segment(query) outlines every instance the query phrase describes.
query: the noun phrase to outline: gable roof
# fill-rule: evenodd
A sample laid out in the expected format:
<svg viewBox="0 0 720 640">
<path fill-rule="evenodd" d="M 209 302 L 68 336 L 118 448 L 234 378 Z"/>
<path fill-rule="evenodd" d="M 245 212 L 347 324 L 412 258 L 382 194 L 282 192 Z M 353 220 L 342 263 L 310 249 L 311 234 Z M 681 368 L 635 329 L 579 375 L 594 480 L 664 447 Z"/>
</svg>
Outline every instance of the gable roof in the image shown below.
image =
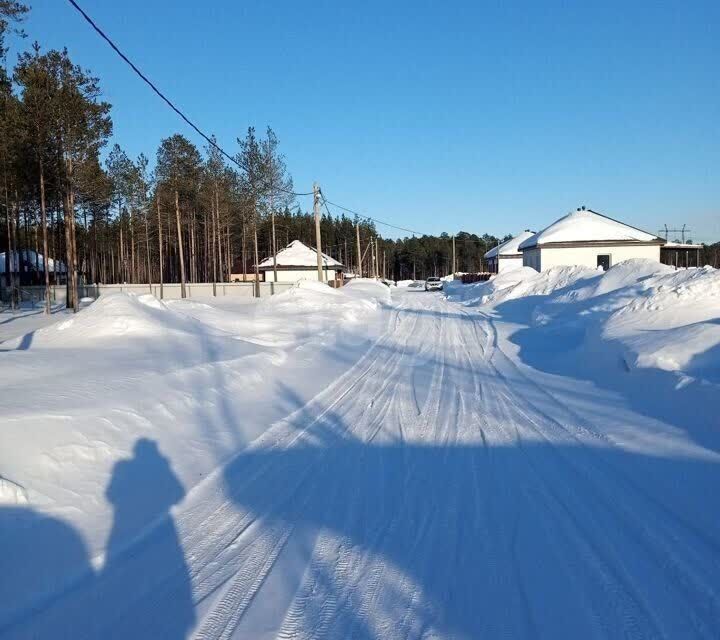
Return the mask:
<svg viewBox="0 0 720 640">
<path fill-rule="evenodd" d="M 587 209 L 578 209 L 557 220 L 547 227 L 520 244 L 520 250 L 553 243 L 615 242 L 652 243 L 659 243 L 664 242 L 656 236 L 591 210 Z"/>
<path fill-rule="evenodd" d="M 534 232 L 527 230 L 514 237 L 489 250 L 489 251 L 484 254 L 484 259 L 492 258 L 498 255 L 502 256 L 506 255 L 521 254 L 519 247 L 521 243 L 534 235 Z"/>
<path fill-rule="evenodd" d="M 295 240 L 276 254 L 277 266 L 286 268 L 293 267 L 298 267 L 317 268 L 317 252 L 315 248 L 309 247 L 298 240 Z M 344 266 L 339 262 L 323 253 L 322 257 L 323 267 L 336 267 L 341 268 Z M 273 269 L 273 260 L 272 256 L 262 261 L 258 266 L 259 269 Z"/>
</svg>

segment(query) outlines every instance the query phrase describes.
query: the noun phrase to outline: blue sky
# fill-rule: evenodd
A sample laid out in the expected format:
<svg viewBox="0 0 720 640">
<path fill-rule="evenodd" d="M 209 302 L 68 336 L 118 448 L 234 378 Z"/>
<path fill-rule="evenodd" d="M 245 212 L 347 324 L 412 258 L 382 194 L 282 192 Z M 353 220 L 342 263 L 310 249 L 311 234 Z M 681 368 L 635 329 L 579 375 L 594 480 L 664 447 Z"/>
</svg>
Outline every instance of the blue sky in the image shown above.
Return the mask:
<svg viewBox="0 0 720 640">
<path fill-rule="evenodd" d="M 231 153 L 248 125 L 274 127 L 298 189 L 306 192 L 316 179 L 330 199 L 387 221 L 429 233 L 465 231 L 502 234 L 543 227 L 577 206 L 585 205 L 654 232 L 664 225 L 689 225 L 696 240 L 720 241 L 720 2 L 702 2 L 382 2 L 204 2 L 156 0 L 78 1 L 153 80 Z M 46 48 L 67 46 L 73 59 L 99 76 L 106 98 L 112 103 L 116 139 L 129 153 L 153 156 L 161 138 L 177 131 L 201 142 L 124 64 L 64 0 L 35 0 L 26 31 Z"/>
</svg>

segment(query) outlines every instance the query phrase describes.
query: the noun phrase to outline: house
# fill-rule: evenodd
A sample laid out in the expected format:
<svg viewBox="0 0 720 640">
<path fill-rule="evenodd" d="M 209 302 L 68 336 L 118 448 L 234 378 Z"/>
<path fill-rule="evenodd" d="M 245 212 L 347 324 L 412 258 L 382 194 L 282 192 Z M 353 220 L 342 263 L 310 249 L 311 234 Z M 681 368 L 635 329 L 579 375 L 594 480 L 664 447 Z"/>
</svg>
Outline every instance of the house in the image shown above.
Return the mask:
<svg viewBox="0 0 720 640">
<path fill-rule="evenodd" d="M 277 282 L 295 282 L 302 279 L 318 280 L 317 259 L 317 253 L 315 249 L 304 244 L 298 240 L 295 240 L 276 254 L 277 268 Z M 322 254 L 323 281 L 328 282 L 336 280 L 342 280 L 344 267 L 341 263 L 326 254 Z M 273 257 L 268 257 L 257 266 L 264 281 L 274 281 L 273 264 Z"/>
<path fill-rule="evenodd" d="M 660 247 L 666 243 L 663 239 L 594 211 L 582 207 L 568 214 L 522 242 L 519 247 L 523 257 L 523 265 L 542 271 L 556 266 L 577 265 L 606 269 L 619 262 L 634 258 L 642 258 L 660 262 Z"/>
<path fill-rule="evenodd" d="M 523 266 L 523 255 L 519 248 L 521 243 L 534 235 L 534 232 L 526 230 L 518 235 L 502 243 L 485 253 L 484 257 L 488 264 L 488 270 L 492 273 L 498 273 Z"/>
<path fill-rule="evenodd" d="M 18 279 L 16 282 L 18 286 L 40 285 L 44 284 L 44 256 L 32 250 L 23 249 L 12 253 L 12 258 L 7 261 L 7 252 L 0 252 L 0 279 L 5 285 L 9 285 L 9 273 L 8 266 Z M 51 284 L 60 284 L 65 282 L 67 271 L 65 264 L 61 261 L 50 258 L 48 262 L 49 277 Z"/>
</svg>

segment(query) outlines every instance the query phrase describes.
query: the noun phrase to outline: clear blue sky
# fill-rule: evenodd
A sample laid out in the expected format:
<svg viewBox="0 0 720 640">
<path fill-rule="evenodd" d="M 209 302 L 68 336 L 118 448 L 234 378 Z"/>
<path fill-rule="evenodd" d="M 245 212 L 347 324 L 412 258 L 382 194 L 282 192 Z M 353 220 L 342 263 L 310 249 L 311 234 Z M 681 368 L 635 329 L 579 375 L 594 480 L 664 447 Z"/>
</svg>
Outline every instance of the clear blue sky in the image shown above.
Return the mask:
<svg viewBox="0 0 720 640">
<path fill-rule="evenodd" d="M 305 191 L 318 179 L 328 198 L 380 218 L 429 233 L 464 231 L 504 234 L 542 226 L 582 204 L 654 232 L 663 225 L 689 224 L 697 240 L 720 240 L 720 1 L 494 2 L 258 2 L 166 0 L 78 1 L 153 80 L 232 153 L 248 125 L 274 127 L 298 189 Z M 112 103 L 116 140 L 133 155 L 143 152 L 152 157 L 160 139 L 178 130 L 199 143 L 197 137 L 134 75 L 64 0 L 31 0 L 34 9 L 25 30 L 47 48 L 67 46 L 73 59 L 99 76 L 107 99 Z"/>
</svg>

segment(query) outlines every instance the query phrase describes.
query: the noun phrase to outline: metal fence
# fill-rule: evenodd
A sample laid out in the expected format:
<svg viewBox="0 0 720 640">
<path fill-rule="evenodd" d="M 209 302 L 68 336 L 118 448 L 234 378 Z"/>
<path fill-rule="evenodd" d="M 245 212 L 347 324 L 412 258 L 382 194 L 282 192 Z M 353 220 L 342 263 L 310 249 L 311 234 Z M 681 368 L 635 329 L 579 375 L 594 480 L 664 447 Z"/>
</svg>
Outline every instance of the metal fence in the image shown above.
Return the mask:
<svg viewBox="0 0 720 640">
<path fill-rule="evenodd" d="M 255 282 L 241 282 L 239 283 L 215 283 L 214 288 L 212 283 L 186 283 L 186 298 L 205 298 L 215 296 L 245 298 L 255 297 Z M 161 297 L 159 284 L 104 284 L 79 285 L 78 290 L 81 298 L 97 298 L 102 295 L 114 292 L 120 292 L 131 293 L 139 295 L 151 293 L 157 297 Z M 19 289 L 20 300 L 33 303 L 45 301 L 45 286 L 26 286 Z M 293 283 L 260 282 L 260 297 L 264 297 L 285 291 L 293 287 Z M 176 283 L 163 284 L 162 299 L 172 300 L 181 298 L 181 285 Z M 50 292 L 51 303 L 64 303 L 67 298 L 66 285 L 50 285 Z M 5 303 L 10 303 L 10 290 L 3 285 L 0 285 L 0 300 Z"/>
</svg>

